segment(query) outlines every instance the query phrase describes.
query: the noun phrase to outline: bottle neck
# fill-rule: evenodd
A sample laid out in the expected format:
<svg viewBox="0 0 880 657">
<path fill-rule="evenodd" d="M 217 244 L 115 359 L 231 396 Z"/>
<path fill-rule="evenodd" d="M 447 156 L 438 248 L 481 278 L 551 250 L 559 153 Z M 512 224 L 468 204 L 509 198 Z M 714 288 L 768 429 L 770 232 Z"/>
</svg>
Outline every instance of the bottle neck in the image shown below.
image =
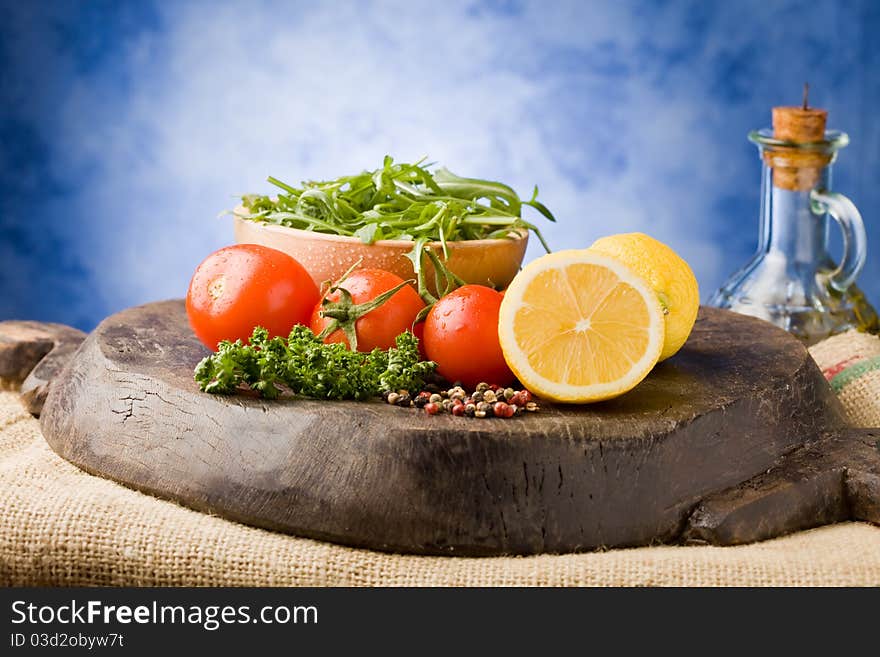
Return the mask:
<svg viewBox="0 0 880 657">
<path fill-rule="evenodd" d="M 773 184 L 774 169 L 763 160 L 762 169 L 759 252 L 772 253 L 778 257 L 783 257 L 787 263 L 817 266 L 827 263 L 830 259 L 828 252 L 828 218 L 826 214 L 813 212 L 810 193 L 812 189 L 800 190 L 786 189 Z M 830 188 L 830 165 L 822 168 L 813 188 L 826 190 Z"/>
</svg>

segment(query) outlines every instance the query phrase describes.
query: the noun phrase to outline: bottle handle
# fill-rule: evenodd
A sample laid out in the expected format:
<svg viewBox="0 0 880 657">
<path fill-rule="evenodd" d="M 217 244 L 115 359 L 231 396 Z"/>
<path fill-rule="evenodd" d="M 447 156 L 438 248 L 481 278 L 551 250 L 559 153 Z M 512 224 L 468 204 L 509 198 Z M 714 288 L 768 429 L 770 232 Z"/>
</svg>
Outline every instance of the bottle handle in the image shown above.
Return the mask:
<svg viewBox="0 0 880 657">
<path fill-rule="evenodd" d="M 829 281 L 832 287 L 841 292 L 845 291 L 856 279 L 865 264 L 867 247 L 867 238 L 862 218 L 856 206 L 844 195 L 828 191 L 813 189 L 811 193 L 811 209 L 815 214 L 829 214 L 840 226 L 843 236 L 843 255 L 838 267 L 829 276 Z"/>
</svg>

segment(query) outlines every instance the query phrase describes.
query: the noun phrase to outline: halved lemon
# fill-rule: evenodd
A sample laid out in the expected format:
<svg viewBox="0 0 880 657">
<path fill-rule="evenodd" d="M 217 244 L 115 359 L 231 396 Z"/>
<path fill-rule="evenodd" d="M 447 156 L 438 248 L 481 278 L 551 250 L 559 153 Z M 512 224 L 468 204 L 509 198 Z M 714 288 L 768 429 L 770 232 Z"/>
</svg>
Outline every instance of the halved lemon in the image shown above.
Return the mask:
<svg viewBox="0 0 880 657">
<path fill-rule="evenodd" d="M 642 381 L 658 361 L 665 339 L 664 315 L 657 294 L 643 278 L 615 259 L 588 250 L 566 250 L 544 256 L 527 265 L 509 285 L 501 305 L 499 321 L 499 339 L 507 364 L 527 388 L 545 398 L 566 403 L 581 403 L 605 400 L 625 393 Z"/>
</svg>

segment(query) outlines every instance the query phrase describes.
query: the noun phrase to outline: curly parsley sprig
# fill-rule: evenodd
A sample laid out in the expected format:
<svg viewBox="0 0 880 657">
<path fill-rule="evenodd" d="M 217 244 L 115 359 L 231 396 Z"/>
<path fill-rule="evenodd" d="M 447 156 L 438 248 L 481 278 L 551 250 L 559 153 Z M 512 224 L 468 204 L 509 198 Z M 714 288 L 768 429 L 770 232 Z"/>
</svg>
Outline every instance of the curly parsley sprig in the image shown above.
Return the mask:
<svg viewBox="0 0 880 657">
<path fill-rule="evenodd" d="M 267 330 L 261 327 L 255 328 L 247 345 L 240 340 L 220 342 L 217 352 L 204 358 L 195 368 L 194 377 L 202 391 L 217 394 L 231 394 L 243 383 L 266 398 L 274 399 L 286 388 L 295 394 L 322 399 L 368 399 L 389 390 L 419 389 L 435 370 L 436 364 L 430 361 L 421 361 L 416 337 L 408 331 L 396 337 L 396 346 L 387 350 L 375 349 L 368 353 L 352 351 L 343 343 L 324 344 L 306 326 L 295 326 L 287 339 L 281 337 L 269 338 Z"/>
</svg>

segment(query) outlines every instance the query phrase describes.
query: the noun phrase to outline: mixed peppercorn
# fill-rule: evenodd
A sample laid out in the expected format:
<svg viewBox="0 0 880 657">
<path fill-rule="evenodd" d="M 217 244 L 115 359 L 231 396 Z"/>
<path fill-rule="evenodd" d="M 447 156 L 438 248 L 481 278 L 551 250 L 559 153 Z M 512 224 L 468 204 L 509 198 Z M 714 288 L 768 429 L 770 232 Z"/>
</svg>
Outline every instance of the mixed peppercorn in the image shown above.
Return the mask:
<svg viewBox="0 0 880 657">
<path fill-rule="evenodd" d="M 423 409 L 429 415 L 435 415 L 439 413 L 448 413 L 454 416 L 460 416 L 480 418 L 509 418 L 527 412 L 534 412 L 538 410 L 538 405 L 529 390 L 516 390 L 482 382 L 478 384 L 473 392 L 468 392 L 460 384 L 444 390 L 435 384 L 427 384 L 424 389 L 413 396 L 408 390 L 390 391 L 382 395 L 387 403 L 402 407 L 412 407 Z"/>
</svg>

